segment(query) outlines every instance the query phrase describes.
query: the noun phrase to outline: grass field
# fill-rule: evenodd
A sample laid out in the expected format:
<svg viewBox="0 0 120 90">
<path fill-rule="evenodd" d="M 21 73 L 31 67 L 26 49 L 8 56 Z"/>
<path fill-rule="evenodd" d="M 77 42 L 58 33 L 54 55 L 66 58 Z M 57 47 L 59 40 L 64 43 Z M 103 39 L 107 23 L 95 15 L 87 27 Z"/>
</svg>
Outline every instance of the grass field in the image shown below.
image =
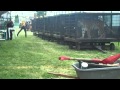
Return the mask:
<svg viewBox="0 0 120 90">
<path fill-rule="evenodd" d="M 116 54 L 120 52 L 120 46 L 118 46 L 118 43 L 115 43 L 116 47 L 116 50 L 114 51 L 107 51 L 107 53 L 105 54 L 99 51 L 93 50 L 92 51 L 88 50 L 82 50 L 78 51 L 74 50 L 70 50 L 67 46 L 60 45 L 54 42 L 49 42 L 35 36 L 33 36 L 32 32 L 29 31 L 27 32 L 28 36 L 29 37 L 25 38 L 24 33 L 24 31 L 22 31 L 19 36 L 12 40 L 8 41 L 0 41 L 0 79 L 52 79 L 50 78 L 64 79 L 64 77 L 57 76 L 49 74 L 47 73 L 50 72 L 61 73 L 69 75 L 76 76 L 76 73 L 73 67 L 71 66 L 77 61 L 60 61 L 59 62 L 58 57 L 63 55 L 72 57 L 81 58 L 98 58 L 103 59 L 111 55 L 112 55 Z"/>
</svg>

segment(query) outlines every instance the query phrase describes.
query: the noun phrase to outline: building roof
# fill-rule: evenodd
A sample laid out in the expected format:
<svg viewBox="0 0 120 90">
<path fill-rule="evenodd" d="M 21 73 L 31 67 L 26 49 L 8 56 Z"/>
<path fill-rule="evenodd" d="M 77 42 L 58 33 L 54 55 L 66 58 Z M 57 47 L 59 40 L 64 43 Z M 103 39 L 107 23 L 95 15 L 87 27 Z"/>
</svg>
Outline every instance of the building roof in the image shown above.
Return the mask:
<svg viewBox="0 0 120 90">
<path fill-rule="evenodd" d="M 9 11 L 0 11 L 0 16 L 5 13 Z"/>
</svg>

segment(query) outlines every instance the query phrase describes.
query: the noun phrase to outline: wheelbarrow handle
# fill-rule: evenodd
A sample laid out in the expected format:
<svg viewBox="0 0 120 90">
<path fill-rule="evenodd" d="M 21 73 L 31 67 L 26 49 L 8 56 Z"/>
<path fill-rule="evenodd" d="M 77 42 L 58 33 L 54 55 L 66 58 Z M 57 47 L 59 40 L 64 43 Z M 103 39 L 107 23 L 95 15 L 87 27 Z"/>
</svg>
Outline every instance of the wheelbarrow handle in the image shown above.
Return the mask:
<svg viewBox="0 0 120 90">
<path fill-rule="evenodd" d="M 86 58 L 74 58 L 66 56 L 61 56 L 60 55 L 59 60 L 63 61 L 66 60 L 72 60 L 83 61 L 87 62 L 100 63 L 102 62 L 101 59 L 91 59 L 93 60 Z"/>
<path fill-rule="evenodd" d="M 64 77 L 76 79 L 80 79 L 77 77 L 71 76 L 63 74 L 58 73 L 48 72 L 48 74 L 51 74 Z"/>
<path fill-rule="evenodd" d="M 107 64 L 112 64 L 117 61 L 120 57 L 120 53 L 118 54 L 116 54 L 112 56 L 110 56 L 102 60 L 98 59 L 92 59 L 93 62 Z M 74 58 L 66 56 L 61 56 L 60 55 L 59 60 L 63 61 L 64 60 L 87 60 L 89 59 L 76 58 Z"/>
</svg>

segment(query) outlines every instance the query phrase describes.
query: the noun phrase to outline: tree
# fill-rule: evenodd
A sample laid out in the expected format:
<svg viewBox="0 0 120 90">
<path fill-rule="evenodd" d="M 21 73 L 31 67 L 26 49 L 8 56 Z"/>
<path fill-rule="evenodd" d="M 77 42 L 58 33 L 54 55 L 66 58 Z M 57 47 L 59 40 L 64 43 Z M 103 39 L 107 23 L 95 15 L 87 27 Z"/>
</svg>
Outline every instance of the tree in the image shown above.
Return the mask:
<svg viewBox="0 0 120 90">
<path fill-rule="evenodd" d="M 19 16 L 17 14 L 15 17 L 15 23 L 19 23 Z"/>
<path fill-rule="evenodd" d="M 46 11 L 35 11 L 37 12 L 37 16 L 39 19 L 42 15 L 43 19 L 46 14 Z"/>
</svg>

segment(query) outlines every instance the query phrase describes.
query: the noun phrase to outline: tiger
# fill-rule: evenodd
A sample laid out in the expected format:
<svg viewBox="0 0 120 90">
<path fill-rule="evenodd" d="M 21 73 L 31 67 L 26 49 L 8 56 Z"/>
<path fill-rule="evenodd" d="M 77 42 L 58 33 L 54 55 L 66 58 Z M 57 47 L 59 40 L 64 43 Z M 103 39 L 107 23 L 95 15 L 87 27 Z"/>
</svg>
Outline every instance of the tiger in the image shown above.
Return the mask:
<svg viewBox="0 0 120 90">
<path fill-rule="evenodd" d="M 103 23 L 105 22 L 99 19 L 80 19 L 78 22 L 78 27 L 81 27 L 82 31 L 82 38 L 85 38 L 85 33 L 87 33 L 87 37 L 89 38 L 93 38 L 92 37 L 94 34 L 90 31 L 94 30 L 98 30 L 98 38 L 105 38 L 106 36 L 106 32 L 104 28 L 106 25 L 108 28 L 107 24 Z M 109 28 L 109 30 L 110 30 L 110 29 Z"/>
</svg>

